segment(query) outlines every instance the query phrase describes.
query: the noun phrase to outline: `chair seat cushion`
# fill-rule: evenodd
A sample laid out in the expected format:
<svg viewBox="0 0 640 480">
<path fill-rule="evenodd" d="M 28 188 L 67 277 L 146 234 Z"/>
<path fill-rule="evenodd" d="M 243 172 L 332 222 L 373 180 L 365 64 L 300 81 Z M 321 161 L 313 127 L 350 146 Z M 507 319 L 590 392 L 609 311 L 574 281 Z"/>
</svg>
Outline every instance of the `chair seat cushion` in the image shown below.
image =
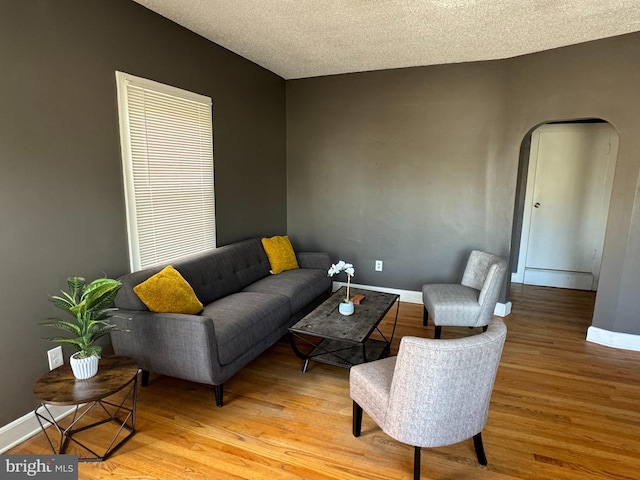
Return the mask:
<svg viewBox="0 0 640 480">
<path fill-rule="evenodd" d="M 357 403 L 378 425 L 384 425 L 393 376 L 397 357 L 391 357 L 373 362 L 361 364 L 351 367 L 350 372 L 350 393 L 351 399 Z"/>
<path fill-rule="evenodd" d="M 435 325 L 440 326 L 476 326 L 482 308 L 478 302 L 480 291 L 473 288 L 457 284 L 429 284 L 423 286 L 423 301 L 426 309 L 430 313 Z"/>
</svg>

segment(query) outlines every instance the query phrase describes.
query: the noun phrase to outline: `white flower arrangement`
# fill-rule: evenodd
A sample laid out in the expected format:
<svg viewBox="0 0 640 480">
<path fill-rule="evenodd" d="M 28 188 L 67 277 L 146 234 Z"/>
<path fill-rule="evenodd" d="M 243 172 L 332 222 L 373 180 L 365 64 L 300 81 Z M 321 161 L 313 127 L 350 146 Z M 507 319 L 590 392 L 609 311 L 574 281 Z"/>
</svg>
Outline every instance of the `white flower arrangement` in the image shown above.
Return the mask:
<svg viewBox="0 0 640 480">
<path fill-rule="evenodd" d="M 332 264 L 331 268 L 328 271 L 328 276 L 332 276 L 343 271 L 347 274 L 347 287 L 346 296 L 343 302 L 347 303 L 351 300 L 350 291 L 350 281 L 351 277 L 355 275 L 355 270 L 353 265 L 342 260 L 341 260 L 336 264 Z"/>
</svg>

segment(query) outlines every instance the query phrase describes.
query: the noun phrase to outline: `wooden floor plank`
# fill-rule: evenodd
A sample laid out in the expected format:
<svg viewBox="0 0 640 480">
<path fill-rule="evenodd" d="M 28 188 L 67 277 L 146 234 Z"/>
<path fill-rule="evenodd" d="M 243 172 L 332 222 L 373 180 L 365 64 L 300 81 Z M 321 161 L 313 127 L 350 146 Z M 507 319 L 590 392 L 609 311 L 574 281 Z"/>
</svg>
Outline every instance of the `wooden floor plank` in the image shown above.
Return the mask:
<svg viewBox="0 0 640 480">
<path fill-rule="evenodd" d="M 152 376 L 149 387 L 139 389 L 137 434 L 106 462 L 79 464 L 80 478 L 92 480 L 115 479 L 317 479 L 412 479 L 413 449 L 386 436 L 365 414 L 361 438 L 354 438 L 351 433 L 351 408 L 347 370 L 311 362 L 308 373 L 301 373 L 302 364 L 284 338 L 225 384 L 225 407 L 216 408 L 212 387 L 160 376 Z M 506 319 L 508 335 L 492 398 L 488 422 L 483 434 L 489 465 L 485 467 L 478 465 L 471 441 L 436 449 L 423 449 L 422 476 L 426 479 L 567 479 L 640 479 L 640 352 L 613 349 L 584 341 L 594 308 L 595 293 L 521 285 L 512 287 L 513 312 Z M 396 354 L 400 338 L 406 335 L 433 337 L 433 326 L 422 327 L 422 305 L 401 303 L 392 352 Z M 40 433 L 7 453 L 47 453 L 48 445 Z M 452 338 L 479 333 L 465 328 L 443 328 L 443 338 Z M 385 336 L 391 335 L 395 311 L 387 315 L 379 328 Z"/>
</svg>

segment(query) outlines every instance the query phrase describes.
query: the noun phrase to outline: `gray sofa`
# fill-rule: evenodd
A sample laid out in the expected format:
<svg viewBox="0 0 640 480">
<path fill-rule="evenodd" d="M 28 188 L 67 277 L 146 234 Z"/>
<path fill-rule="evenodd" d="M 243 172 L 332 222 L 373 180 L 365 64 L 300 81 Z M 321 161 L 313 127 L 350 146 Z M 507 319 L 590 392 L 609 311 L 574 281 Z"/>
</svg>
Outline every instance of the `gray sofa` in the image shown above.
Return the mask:
<svg viewBox="0 0 640 480">
<path fill-rule="evenodd" d="M 143 372 L 142 385 L 147 386 L 150 372 L 215 386 L 216 403 L 220 408 L 223 403 L 223 384 L 237 372 L 287 333 L 288 328 L 317 306 L 330 295 L 332 282 L 326 273 L 331 264 L 328 254 L 322 252 L 295 253 L 300 269 L 289 270 L 276 275 L 270 274 L 270 264 L 260 239 L 256 238 L 220 247 L 207 253 L 172 263 L 193 289 L 205 309 L 198 315 L 150 312 L 132 289 L 159 271 L 163 267 L 151 268 L 127 274 L 120 278 L 122 286 L 114 302 L 119 311 L 111 319 L 119 329 L 111 334 L 114 353 L 134 358 Z"/>
</svg>

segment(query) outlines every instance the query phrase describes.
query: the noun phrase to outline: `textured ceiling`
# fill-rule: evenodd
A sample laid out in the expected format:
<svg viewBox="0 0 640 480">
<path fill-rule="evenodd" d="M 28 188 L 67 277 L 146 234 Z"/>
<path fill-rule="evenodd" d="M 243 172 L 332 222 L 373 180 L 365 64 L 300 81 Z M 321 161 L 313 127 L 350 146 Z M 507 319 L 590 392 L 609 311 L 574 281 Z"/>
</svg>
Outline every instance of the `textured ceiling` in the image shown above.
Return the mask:
<svg viewBox="0 0 640 480">
<path fill-rule="evenodd" d="M 640 31 L 640 0 L 135 0 L 136 2 L 287 79 L 404 67 L 507 58 L 631 32 Z"/>
</svg>

